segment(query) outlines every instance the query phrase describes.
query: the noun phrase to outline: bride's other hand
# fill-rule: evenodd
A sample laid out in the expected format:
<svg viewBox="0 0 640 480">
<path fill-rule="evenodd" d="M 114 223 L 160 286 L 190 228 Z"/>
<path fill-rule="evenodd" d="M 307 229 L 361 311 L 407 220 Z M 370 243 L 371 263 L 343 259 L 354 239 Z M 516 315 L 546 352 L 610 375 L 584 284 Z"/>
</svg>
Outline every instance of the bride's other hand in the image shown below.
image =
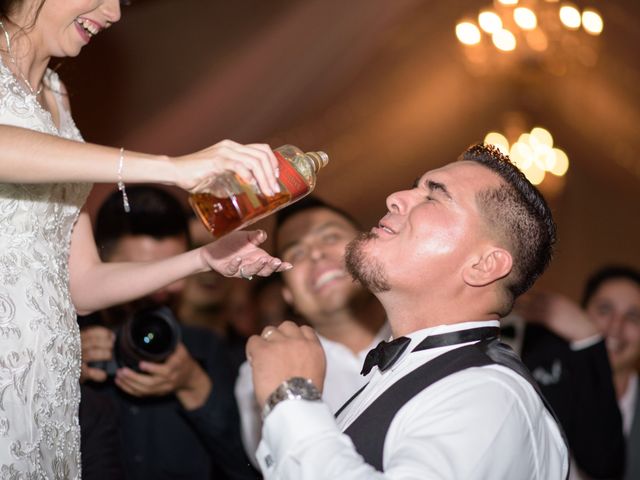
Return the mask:
<svg viewBox="0 0 640 480">
<path fill-rule="evenodd" d="M 281 261 L 279 258 L 273 257 L 258 246 L 267 239 L 267 234 L 262 230 L 255 231 L 239 231 L 228 234 L 216 241 L 201 247 L 200 251 L 205 269 L 212 269 L 225 276 L 229 277 L 248 278 L 255 275 L 262 276 L 268 276 L 275 272 L 280 272 L 288 270 L 293 267 L 290 263 Z"/>
</svg>

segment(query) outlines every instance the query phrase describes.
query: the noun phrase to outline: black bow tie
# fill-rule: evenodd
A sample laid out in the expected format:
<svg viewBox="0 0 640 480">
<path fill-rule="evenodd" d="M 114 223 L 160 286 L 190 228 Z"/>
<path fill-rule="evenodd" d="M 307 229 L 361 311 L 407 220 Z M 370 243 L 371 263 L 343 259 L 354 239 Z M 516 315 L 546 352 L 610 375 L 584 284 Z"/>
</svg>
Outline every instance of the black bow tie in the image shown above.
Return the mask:
<svg viewBox="0 0 640 480">
<path fill-rule="evenodd" d="M 413 349 L 412 352 L 434 348 L 477 341 L 489 340 L 499 337 L 500 329 L 497 327 L 481 327 L 477 328 L 457 331 L 447 333 L 428 336 Z M 409 345 L 410 339 L 406 337 L 399 337 L 390 342 L 381 341 L 377 347 L 369 352 L 366 357 L 361 374 L 366 376 L 370 372 L 373 367 L 377 365 L 380 371 L 384 371 L 393 365 Z"/>
<path fill-rule="evenodd" d="M 406 337 L 399 337 L 390 342 L 381 341 L 374 349 L 369 351 L 365 359 L 361 374 L 367 376 L 372 368 L 377 365 L 380 371 L 383 371 L 387 369 L 393 364 L 409 345 L 410 339 Z"/>
<path fill-rule="evenodd" d="M 500 336 L 503 338 L 515 339 L 517 335 L 517 333 L 516 328 L 512 325 L 506 325 L 500 327 Z"/>
</svg>

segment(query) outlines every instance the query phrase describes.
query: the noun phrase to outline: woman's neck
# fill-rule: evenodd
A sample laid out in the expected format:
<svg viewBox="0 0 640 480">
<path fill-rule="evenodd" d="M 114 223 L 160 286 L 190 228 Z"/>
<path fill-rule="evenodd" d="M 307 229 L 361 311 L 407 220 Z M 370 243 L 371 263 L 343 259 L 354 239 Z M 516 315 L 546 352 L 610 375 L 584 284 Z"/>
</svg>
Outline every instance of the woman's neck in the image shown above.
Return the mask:
<svg viewBox="0 0 640 480">
<path fill-rule="evenodd" d="M 50 56 L 42 54 L 37 46 L 41 44 L 33 28 L 28 30 L 19 27 L 5 19 L 2 19 L 2 28 L 0 32 L 0 44 L 2 48 L 3 63 L 12 71 L 20 83 L 23 83 L 33 93 L 40 92 L 45 72 L 50 60 Z"/>
</svg>

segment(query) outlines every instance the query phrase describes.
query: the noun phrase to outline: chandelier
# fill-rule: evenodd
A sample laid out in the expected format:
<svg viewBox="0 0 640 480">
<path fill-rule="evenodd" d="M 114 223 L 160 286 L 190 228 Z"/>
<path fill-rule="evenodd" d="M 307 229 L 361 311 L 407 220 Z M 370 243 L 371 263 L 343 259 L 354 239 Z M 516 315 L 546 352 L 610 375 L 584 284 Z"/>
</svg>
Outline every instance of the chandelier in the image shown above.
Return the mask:
<svg viewBox="0 0 640 480">
<path fill-rule="evenodd" d="M 493 4 L 483 8 L 474 15 L 463 19 L 456 25 L 455 34 L 462 47 L 469 64 L 479 73 L 487 73 L 501 67 L 511 67 L 515 64 L 519 67 L 535 67 L 552 74 L 562 75 L 575 66 L 590 67 L 596 65 L 598 54 L 598 36 L 602 33 L 604 26 L 603 19 L 596 9 L 590 6 L 582 8 L 576 4 L 554 0 L 494 0 Z"/>
<path fill-rule="evenodd" d="M 490 132 L 484 137 L 484 143 L 495 146 L 504 154 L 509 156 L 511 161 L 520 169 L 531 183 L 538 186 L 547 196 L 554 196 L 564 187 L 564 177 L 569 168 L 569 158 L 563 150 L 554 145 L 554 140 L 550 132 L 545 128 L 537 126 L 526 132 L 521 132 L 520 127 L 513 125 L 507 125 L 507 129 L 504 134 L 496 131 Z M 508 139 L 507 136 L 512 137 L 518 129 L 521 133 L 514 138 Z"/>
</svg>

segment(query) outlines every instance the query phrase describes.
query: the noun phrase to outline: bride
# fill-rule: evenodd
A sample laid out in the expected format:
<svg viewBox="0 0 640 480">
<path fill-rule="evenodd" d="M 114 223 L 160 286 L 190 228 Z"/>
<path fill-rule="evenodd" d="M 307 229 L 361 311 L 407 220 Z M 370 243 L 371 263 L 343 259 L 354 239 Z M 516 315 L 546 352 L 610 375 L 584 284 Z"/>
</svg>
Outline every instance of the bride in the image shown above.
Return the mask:
<svg viewBox="0 0 640 480">
<path fill-rule="evenodd" d="M 117 183 L 123 195 L 123 207 L 127 209 L 126 182 L 153 182 L 177 186 L 189 192 L 198 192 L 222 172 L 230 170 L 248 180 L 255 180 L 267 195 L 279 190 L 275 174 L 276 159 L 268 146 L 260 144 L 243 145 L 227 140 L 195 153 L 173 158 L 84 143 L 72 119 L 64 84 L 47 66 L 51 57 L 72 57 L 78 55 L 84 46 L 120 19 L 120 0 L 0 0 L 0 470 L 2 478 L 79 478 L 79 431 L 77 415 L 79 400 L 80 347 L 76 313 L 87 313 L 142 296 L 178 279 L 197 272 L 215 270 L 226 276 L 266 275 L 292 267 L 258 248 L 266 237 L 265 232 L 236 232 L 208 245 L 160 262 L 137 264 L 100 263 L 88 214 L 81 209 L 93 183 Z"/>
</svg>

